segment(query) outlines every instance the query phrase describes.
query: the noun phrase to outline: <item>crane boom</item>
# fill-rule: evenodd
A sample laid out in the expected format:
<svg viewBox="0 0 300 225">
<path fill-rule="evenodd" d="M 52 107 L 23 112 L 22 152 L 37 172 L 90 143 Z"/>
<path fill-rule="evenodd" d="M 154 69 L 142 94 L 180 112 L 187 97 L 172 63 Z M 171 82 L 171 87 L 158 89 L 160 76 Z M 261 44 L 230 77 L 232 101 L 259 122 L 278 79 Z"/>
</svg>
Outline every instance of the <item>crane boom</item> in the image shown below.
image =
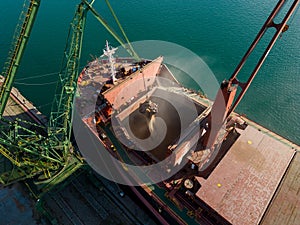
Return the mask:
<svg viewBox="0 0 300 225">
<path fill-rule="evenodd" d="M 286 1 L 284 0 L 280 0 L 275 7 L 264 24 L 251 45 L 245 54 L 236 68 L 234 72 L 228 81 L 223 81 L 217 95 L 211 111 L 207 118 L 208 125 L 207 126 L 207 131 L 204 136 L 202 144 L 205 148 L 213 148 L 215 144 L 221 128 L 224 124 L 230 115 L 237 106 L 248 89 L 253 80 L 269 53 L 271 49 L 280 35 L 288 29 L 287 23 L 291 16 L 295 11 L 298 5 L 300 0 L 294 0 L 292 4 L 281 22 L 277 24 L 274 22 L 274 18 L 278 15 L 280 11 L 283 7 Z M 267 30 L 272 27 L 276 29 L 276 31 L 255 67 L 248 79 L 245 83 L 240 82 L 237 78 L 240 71 L 249 57 L 264 35 Z M 242 90 L 235 100 L 235 96 L 237 92 L 237 87 L 241 87 Z"/>
<path fill-rule="evenodd" d="M 239 103 L 246 92 L 257 73 L 258 72 L 269 53 L 276 41 L 280 36 L 284 32 L 288 29 L 287 23 L 290 18 L 297 7 L 299 3 L 299 0 L 295 0 L 289 9 L 289 10 L 283 19 L 281 23 L 275 24 L 273 20 L 279 12 L 285 1 L 280 1 L 275 8 L 261 29 L 256 38 L 235 70 L 230 79 L 228 83 L 239 83 L 236 78 L 241 68 L 246 60 L 260 40 L 268 28 L 275 27 L 276 31 L 260 59 L 259 60 L 252 73 L 245 84 L 239 85 L 242 87 L 242 91 L 239 95 L 233 106 L 232 106 L 227 114 L 227 118 L 231 112 L 233 112 Z"/>
<path fill-rule="evenodd" d="M 55 137 L 63 142 L 65 154 L 69 149 L 69 145 L 72 128 L 72 117 L 73 101 L 75 94 L 77 85 L 77 81 L 79 73 L 79 68 L 82 44 L 83 39 L 83 35 L 85 27 L 87 10 L 82 2 L 77 8 L 73 21 L 71 22 L 70 31 L 66 46 L 64 53 L 64 57 L 59 75 L 59 79 L 56 90 L 57 89 L 52 107 L 49 123 L 48 130 L 49 135 Z"/>
<path fill-rule="evenodd" d="M 119 43 L 135 60 L 139 61 L 140 59 L 140 58 L 134 50 L 128 39 L 113 10 L 112 9 L 112 8 L 108 1 L 106 1 L 107 4 L 120 29 L 124 37 L 127 41 L 127 46 L 124 41 L 113 29 L 104 19 L 87 0 L 82 0 L 83 3 L 88 7 L 90 11 L 94 16 L 103 26 Z"/>
<path fill-rule="evenodd" d="M 40 4 L 40 0 L 30 0 L 29 6 L 26 13 L 22 24 L 19 31 L 17 30 L 15 35 L 16 39 L 16 43 L 14 43 L 14 48 L 11 52 L 9 59 L 8 65 L 2 73 L 5 79 L 1 88 L 0 97 L 0 118 L 2 118 L 9 96 L 11 92 L 14 80 L 27 43 L 34 23 L 38 10 Z"/>
</svg>

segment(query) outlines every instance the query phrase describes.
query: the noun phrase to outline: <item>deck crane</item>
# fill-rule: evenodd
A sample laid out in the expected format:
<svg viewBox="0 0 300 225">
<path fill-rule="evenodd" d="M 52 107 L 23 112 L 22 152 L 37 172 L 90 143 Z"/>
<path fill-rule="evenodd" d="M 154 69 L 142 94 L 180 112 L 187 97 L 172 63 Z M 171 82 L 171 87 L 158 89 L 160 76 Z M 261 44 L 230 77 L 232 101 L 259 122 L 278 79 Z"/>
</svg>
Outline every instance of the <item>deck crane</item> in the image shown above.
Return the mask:
<svg viewBox="0 0 300 225">
<path fill-rule="evenodd" d="M 216 145 L 222 144 L 223 139 L 226 135 L 222 137 L 222 132 L 219 131 L 223 129 L 221 129 L 228 119 L 230 115 L 235 109 L 243 97 L 245 93 L 248 89 L 250 85 L 269 53 L 271 49 L 280 35 L 288 29 L 287 23 L 291 16 L 294 12 L 299 4 L 299 0 L 294 0 L 289 9 L 280 23 L 275 23 L 274 18 L 278 15 L 280 11 L 283 7 L 286 1 L 284 0 L 280 0 L 275 7 L 264 24 L 254 40 L 236 68 L 229 80 L 224 80 L 221 84 L 220 88 L 218 92 L 210 113 L 207 118 L 207 125 L 206 132 L 204 136 L 202 144 L 204 148 L 214 149 Z M 240 82 L 237 78 L 237 76 L 241 70 L 248 58 L 251 54 L 269 28 L 275 28 L 276 30 L 272 38 L 267 46 L 264 51 L 262 55 L 248 79 L 245 83 Z M 236 98 L 237 88 L 240 87 L 241 91 Z"/>
<path fill-rule="evenodd" d="M 0 183 L 6 185 L 29 178 L 33 180 L 41 192 L 45 192 L 51 188 L 56 184 L 62 181 L 83 165 L 83 161 L 71 140 L 73 99 L 76 92 L 77 83 L 82 44 L 87 12 L 91 12 L 96 18 L 129 53 L 133 58 L 140 59 L 134 51 L 129 43 L 126 45 L 122 38 L 115 32 L 93 7 L 94 0 L 88 1 L 82 0 L 76 9 L 74 17 L 70 25 L 69 35 L 64 53 L 64 58 L 62 62 L 58 83 L 51 112 L 48 126 L 38 123 L 25 121 L 18 118 L 13 121 L 7 120 L 3 114 L 7 102 L 11 92 L 15 76 L 38 11 L 40 0 L 29 0 L 28 6 L 21 21 L 21 29 L 15 34 L 16 42 L 13 47 L 12 53 L 2 74 L 4 79 L 0 94 L 0 154 L 8 160 L 9 164 L 0 175 Z M 107 5 L 114 16 L 126 40 L 129 42 L 108 1 L 106 0 Z"/>
</svg>

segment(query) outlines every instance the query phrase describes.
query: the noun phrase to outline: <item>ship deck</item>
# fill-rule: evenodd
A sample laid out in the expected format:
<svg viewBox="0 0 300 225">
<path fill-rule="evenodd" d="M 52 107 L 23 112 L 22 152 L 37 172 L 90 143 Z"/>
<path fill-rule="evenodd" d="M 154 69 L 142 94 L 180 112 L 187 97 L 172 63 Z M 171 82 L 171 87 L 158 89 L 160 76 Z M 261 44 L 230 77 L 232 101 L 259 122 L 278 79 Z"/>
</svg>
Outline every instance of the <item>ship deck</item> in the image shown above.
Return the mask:
<svg viewBox="0 0 300 225">
<path fill-rule="evenodd" d="M 283 224 L 288 225 L 294 225 L 299 223 L 300 219 L 300 152 L 299 148 L 297 152 L 292 161 L 286 174 L 283 179 L 282 183 L 274 197 L 274 198 L 265 214 L 265 215 L 260 225 L 279 225 Z"/>
<path fill-rule="evenodd" d="M 209 206 L 212 214 L 217 213 L 228 221 L 233 224 L 261 224 L 265 225 L 270 224 L 296 224 L 300 219 L 300 181 L 299 177 L 300 171 L 300 157 L 299 155 L 300 147 L 294 144 L 252 121 L 244 118 L 248 124 L 245 130 L 236 128 L 240 135 L 225 155 L 212 171 L 207 179 L 196 177 L 202 187 L 194 195 L 204 203 L 198 208 Z M 153 198 L 161 202 L 164 208 L 170 208 L 172 212 L 181 217 L 186 219 L 186 208 L 177 208 L 175 202 L 165 198 L 168 194 L 168 190 L 157 184 L 152 185 L 143 189 L 151 189 L 150 194 Z M 122 108 L 119 118 L 121 122 L 136 111 L 140 96 L 135 96 L 134 101 L 128 101 L 128 105 L 133 103 L 133 107 Z M 114 145 L 118 149 L 117 153 L 119 154 L 123 151 L 112 133 L 107 129 L 108 135 Z M 128 90 L 124 98 L 131 100 L 131 96 Z M 209 101 L 203 104 L 203 99 L 198 101 L 205 106 L 209 105 Z M 194 96 L 195 98 L 199 95 L 191 92 L 189 97 Z M 163 67 L 161 71 L 168 73 Z M 200 212 L 199 216 L 205 215 Z M 196 98 L 193 102 L 198 102 Z M 128 155 L 133 155 L 129 151 Z M 188 198 L 183 200 L 188 202 Z M 172 91 L 176 91 L 176 87 Z M 128 161 L 136 161 L 132 159 Z M 228 224 L 225 220 L 224 224 Z"/>
<path fill-rule="evenodd" d="M 201 185 L 201 187 L 195 195 L 207 204 L 232 224 L 259 224 L 265 213 L 269 205 L 272 209 L 273 198 L 285 174 L 295 155 L 295 149 L 292 147 L 259 130 L 249 125 L 244 131 L 240 130 L 241 135 L 233 145 L 228 152 L 207 179 L 197 178 Z M 290 205 L 297 205 L 298 200 L 290 199 Z M 284 217 L 288 215 L 286 213 L 281 215 L 278 217 Z M 269 225 L 274 223 L 265 223 Z M 289 213 L 293 213 L 291 210 Z"/>
</svg>

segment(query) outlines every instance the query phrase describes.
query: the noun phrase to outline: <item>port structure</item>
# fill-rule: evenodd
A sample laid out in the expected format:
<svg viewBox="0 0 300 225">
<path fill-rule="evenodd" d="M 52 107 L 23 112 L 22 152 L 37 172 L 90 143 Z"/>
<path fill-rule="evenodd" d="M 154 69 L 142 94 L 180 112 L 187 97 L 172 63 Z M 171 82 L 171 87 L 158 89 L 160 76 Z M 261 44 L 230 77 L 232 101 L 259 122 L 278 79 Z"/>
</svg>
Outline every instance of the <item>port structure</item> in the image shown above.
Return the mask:
<svg viewBox="0 0 300 225">
<path fill-rule="evenodd" d="M 65 51 L 53 104 L 48 125 L 44 124 L 38 120 L 31 121 L 27 121 L 17 118 L 13 121 L 7 120 L 3 115 L 8 100 L 10 95 L 16 74 L 39 8 L 41 0 L 28 0 L 29 3 L 20 20 L 21 24 L 15 34 L 15 41 L 6 65 L 2 73 L 4 80 L 2 85 L 0 95 L 0 116 L 1 120 L 0 129 L 0 153 L 12 163 L 4 172 L 0 174 L 0 182 L 5 185 L 28 178 L 33 178 L 43 192 L 47 190 L 63 180 L 71 174 L 78 168 L 83 165 L 83 161 L 75 147 L 71 142 L 72 120 L 73 99 L 76 92 L 76 85 L 79 73 L 78 70 L 87 12 L 91 12 L 95 17 L 108 31 L 129 53 L 136 60 L 140 59 L 132 47 L 108 0 L 105 1 L 121 31 L 127 43 L 115 32 L 97 11 L 93 7 L 93 1 L 89 2 L 84 0 L 78 5 L 73 19 L 70 26 L 70 30 Z M 280 1 L 275 8 L 235 71 L 230 80 L 223 83 L 218 94 L 222 101 L 216 100 L 212 108 L 212 112 L 208 117 L 208 131 L 204 140 L 204 146 L 211 147 L 215 144 L 220 126 L 224 123 L 230 114 L 235 108 L 243 96 L 273 45 L 281 33 L 287 29 L 286 23 L 297 6 L 300 0 L 295 0 L 290 9 L 281 23 L 276 24 L 272 21 L 286 1 Z M 265 32 L 269 27 L 276 27 L 276 32 L 269 45 L 246 83 L 239 82 L 236 77 L 246 60 Z M 237 86 L 241 87 L 242 91 L 233 106 L 232 106 Z M 218 118 L 217 123 L 213 125 L 212 115 L 215 111 Z M 219 102 L 223 102 L 225 98 L 225 106 L 218 106 Z"/>
<path fill-rule="evenodd" d="M 21 119 L 17 114 L 15 120 L 8 120 L 4 115 L 4 111 L 9 100 L 17 71 L 34 23 L 41 1 L 39 0 L 28 0 L 27 5 L 24 5 L 24 10 L 21 14 L 20 23 L 15 32 L 13 46 L 2 73 L 3 79 L 0 95 L 0 154 L 6 159 L 7 165 L 2 166 L 3 170 L 0 175 L 0 183 L 3 185 L 8 185 L 18 181 L 30 178 L 34 181 L 39 193 L 43 193 L 49 190 L 65 179 L 84 164 L 83 160 L 71 139 L 72 127 L 72 120 L 73 100 L 76 93 L 80 58 L 87 12 L 91 12 L 95 17 L 109 32 L 129 53 L 134 58 L 138 60 L 139 56 L 135 52 L 130 44 L 128 39 L 109 2 L 106 0 L 107 5 L 116 21 L 127 43 L 117 34 L 93 7 L 94 0 L 89 1 L 83 0 L 77 6 L 74 17 L 70 25 L 69 36 L 68 36 L 56 90 L 48 124 L 44 123 L 35 117 L 31 120 L 27 120 Z M 33 112 L 27 111 L 27 115 Z"/>
<path fill-rule="evenodd" d="M 280 0 L 275 7 L 265 22 L 250 46 L 237 66 L 229 80 L 224 80 L 221 84 L 210 113 L 207 118 L 207 131 L 204 136 L 202 144 L 204 148 L 213 149 L 221 144 L 226 137 L 226 135 L 220 133 L 221 129 L 229 118 L 231 113 L 235 110 L 248 89 L 259 70 L 264 62 L 273 46 L 282 33 L 288 30 L 289 26 L 286 24 L 297 8 L 300 0 L 294 0 L 280 23 L 275 23 L 274 20 L 278 15 L 284 6 L 286 2 L 285 0 Z M 264 51 L 246 82 L 242 82 L 237 79 L 237 77 L 245 64 L 248 58 L 262 39 L 269 28 L 274 28 L 276 30 Z M 237 96 L 238 90 L 238 87 L 242 88 L 240 92 Z"/>
</svg>

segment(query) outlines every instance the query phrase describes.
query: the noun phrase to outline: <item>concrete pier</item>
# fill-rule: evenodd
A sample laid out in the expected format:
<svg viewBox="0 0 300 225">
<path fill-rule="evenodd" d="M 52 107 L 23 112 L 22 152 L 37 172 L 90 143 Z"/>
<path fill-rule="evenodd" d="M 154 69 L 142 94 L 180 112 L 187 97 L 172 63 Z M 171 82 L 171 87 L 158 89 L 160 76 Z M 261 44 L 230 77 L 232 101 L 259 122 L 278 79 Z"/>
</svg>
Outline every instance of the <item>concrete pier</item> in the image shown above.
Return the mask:
<svg viewBox="0 0 300 225">
<path fill-rule="evenodd" d="M 3 116 L 7 119 L 11 121 L 12 121 L 17 117 L 20 119 L 35 122 L 39 124 L 46 124 L 47 120 L 45 116 L 40 112 L 38 110 L 31 102 L 22 95 L 18 89 L 13 87 L 4 112 Z M 4 79 L 1 75 L 0 78 L 0 86 L 4 80 Z"/>
</svg>

